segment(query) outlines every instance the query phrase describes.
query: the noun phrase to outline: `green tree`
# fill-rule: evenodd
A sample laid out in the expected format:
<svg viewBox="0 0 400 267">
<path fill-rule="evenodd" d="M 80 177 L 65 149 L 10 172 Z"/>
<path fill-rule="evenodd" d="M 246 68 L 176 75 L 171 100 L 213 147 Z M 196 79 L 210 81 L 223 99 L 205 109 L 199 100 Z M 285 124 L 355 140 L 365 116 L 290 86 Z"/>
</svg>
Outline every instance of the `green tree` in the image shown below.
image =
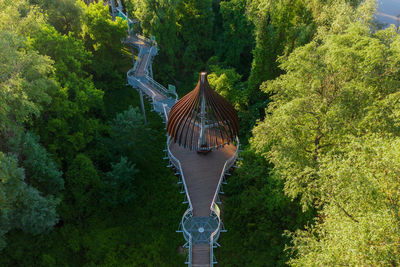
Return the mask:
<svg viewBox="0 0 400 267">
<path fill-rule="evenodd" d="M 322 27 L 312 42 L 296 50 L 286 58 L 281 58 L 281 67 L 286 73 L 275 80 L 263 84 L 262 88 L 273 96 L 265 118 L 253 131 L 252 146 L 274 164 L 272 174 L 284 181 L 284 192 L 293 199 L 299 197 L 304 209 L 318 209 L 318 215 L 315 219 L 315 224 L 291 234 L 295 256 L 289 263 L 295 266 L 314 265 L 362 265 L 381 266 L 398 264 L 399 186 L 393 166 L 398 165 L 399 107 L 399 71 L 400 37 L 394 28 L 373 32 L 369 24 L 373 14 L 374 1 L 367 1 L 353 10 L 350 5 L 342 2 L 339 6 L 348 5 L 347 13 L 337 12 L 334 21 L 341 22 L 332 27 Z M 337 11 L 338 6 L 332 6 Z"/>
<path fill-rule="evenodd" d="M 135 198 L 136 194 L 136 186 L 134 182 L 134 178 L 138 172 L 134 164 L 130 163 L 126 157 L 122 157 L 119 163 L 111 164 L 113 169 L 105 174 L 104 187 L 105 193 L 104 191 L 103 201 L 108 204 L 112 206 L 116 206 L 120 204 L 125 204 L 131 201 Z"/>
<path fill-rule="evenodd" d="M 242 76 L 235 71 L 235 69 L 231 68 L 224 69 L 215 64 L 210 67 L 211 72 L 208 76 L 208 79 L 211 86 L 216 92 L 225 98 L 239 111 L 245 105 L 247 101 L 246 91 L 244 85 L 241 81 Z"/>
<path fill-rule="evenodd" d="M 233 67 L 240 73 L 245 75 L 247 78 L 250 69 L 253 56 L 252 53 L 255 41 L 253 36 L 254 24 L 250 22 L 246 14 L 246 10 L 247 0 L 233 0 L 229 1 L 221 1 L 219 13 L 222 15 L 222 24 L 223 32 L 221 38 L 217 38 L 216 49 L 217 50 L 222 62 L 228 66 Z"/>
<path fill-rule="evenodd" d="M 122 155 L 126 157 L 134 163 L 147 165 L 146 163 L 154 151 L 151 147 L 151 144 L 154 140 L 154 131 L 143 123 L 143 119 L 138 108 L 133 108 L 131 105 L 127 110 L 116 115 L 115 119 L 111 123 L 111 137 L 109 145 L 113 148 L 115 154 L 119 157 Z"/>
<path fill-rule="evenodd" d="M 78 154 L 72 162 L 66 173 L 66 190 L 65 199 L 63 203 L 61 215 L 63 219 L 74 219 L 83 220 L 93 213 L 98 205 L 99 190 L 101 189 L 102 185 L 99 175 L 90 158 L 89 158 L 83 154 Z"/>
<path fill-rule="evenodd" d="M 103 113 L 103 92 L 95 87 L 91 76 L 87 73 L 86 69 L 92 62 L 92 54 L 86 51 L 83 42 L 72 36 L 68 36 L 60 34 L 51 26 L 43 25 L 40 31 L 37 32 L 33 38 L 32 45 L 41 53 L 49 56 L 54 60 L 55 76 L 61 87 L 54 93 L 52 103 L 46 107 L 46 111 L 40 119 L 35 121 L 35 126 L 37 133 L 41 136 L 41 140 L 45 143 L 51 153 L 56 154 L 59 161 L 72 161 L 77 152 L 82 151 L 91 143 L 101 130 L 101 123 L 98 117 Z"/>
<path fill-rule="evenodd" d="M 274 92 L 273 101 L 267 110 L 269 114 L 262 123 L 254 129 L 254 146 L 274 163 L 276 172 L 286 180 L 285 190 L 291 197 L 302 196 L 302 202 L 305 207 L 316 203 L 320 197 L 318 182 L 319 157 L 337 145 L 345 141 L 344 137 L 349 134 L 358 135 L 365 131 L 360 125 L 365 122 L 369 110 L 379 103 L 378 99 L 395 92 L 398 81 L 396 75 L 398 67 L 394 67 L 397 61 L 393 55 L 397 55 L 396 45 L 387 47 L 386 43 L 397 43 L 397 37 L 393 37 L 393 28 L 377 34 L 371 34 L 368 26 L 359 23 L 350 25 L 344 34 L 330 35 L 321 45 L 316 41 L 298 49 L 280 66 L 288 72 L 274 81 L 266 83 L 263 88 L 269 92 Z M 386 82 L 380 81 L 383 74 Z M 391 37 L 381 39 L 380 35 Z M 392 62 L 388 61 L 393 58 Z"/>
<path fill-rule="evenodd" d="M 273 1 L 267 0 L 249 1 L 248 16 L 255 26 L 255 34 L 256 44 L 253 53 L 253 60 L 251 72 L 249 79 L 249 90 L 252 91 L 257 88 L 264 81 L 277 77 L 281 72 L 278 66 L 276 59 L 283 54 L 287 54 L 295 48 L 306 43 L 311 39 L 313 31 L 313 19 L 311 14 L 307 8 L 305 1 L 301 0 L 292 1 L 286 0 Z M 260 94 L 254 94 L 255 98 L 259 98 Z"/>
<path fill-rule="evenodd" d="M 0 240 L 0 249 L 4 248 L 5 244 L 4 234 L 13 229 L 19 229 L 34 234 L 40 234 L 52 228 L 58 220 L 58 216 L 55 209 L 60 200 L 51 196 L 45 197 L 35 188 L 26 184 L 24 179 L 26 179 L 24 169 L 18 166 L 18 162 L 15 156 L 11 155 L 6 155 L 0 152 Z"/>
<path fill-rule="evenodd" d="M 81 1 L 73 0 L 29 0 L 30 4 L 38 5 L 47 15 L 48 19 L 48 23 L 55 27 L 57 31 L 63 34 L 75 33 L 76 34 L 80 33 L 81 29 L 81 25 L 82 15 L 83 11 L 79 3 Z"/>
<path fill-rule="evenodd" d="M 377 135 L 369 135 L 365 137 L 349 140 L 349 144 L 326 155 L 321 161 L 320 175 L 323 180 L 321 188 L 325 193 L 326 204 L 319 212 L 314 225 L 303 231 L 298 230 L 292 236 L 294 241 L 292 249 L 299 254 L 289 261 L 294 266 L 318 265 L 323 266 L 341 265 L 352 266 L 360 265 L 379 266 L 397 266 L 400 262 L 399 250 L 400 244 L 400 213 L 400 187 L 398 166 L 400 162 L 399 138 L 387 137 L 381 137 Z"/>
<path fill-rule="evenodd" d="M 10 139 L 7 145 L 7 149 L 18 156 L 20 163 L 25 170 L 26 176 L 26 182 L 37 189 L 42 193 L 46 195 L 59 195 L 61 190 L 64 189 L 64 181 L 62 177 L 62 172 L 59 171 L 57 166 L 51 156 L 39 143 L 39 138 L 32 133 L 28 132 L 14 137 Z"/>
<path fill-rule="evenodd" d="M 178 17 L 176 13 L 177 8 L 182 1 L 183 0 L 139 0 L 134 2 L 135 9 L 134 16 L 137 17 L 140 22 L 144 34 L 148 36 L 151 35 L 155 36 L 156 40 L 160 45 L 160 54 L 157 60 L 164 63 L 160 71 L 162 73 L 170 73 L 174 76 L 173 74 L 177 74 L 176 68 L 180 66 L 179 59 L 180 52 L 183 48 L 183 44 L 178 38 L 179 26 L 177 23 Z"/>
<path fill-rule="evenodd" d="M 214 42 L 213 37 L 213 33 L 214 13 L 212 9 L 212 0 L 184 0 L 177 6 L 177 22 L 180 28 L 179 33 L 183 42 L 182 59 L 181 57 L 184 73 L 188 70 L 192 72 L 196 70 L 204 68 L 205 63 L 209 57 L 213 55 Z"/>
<path fill-rule="evenodd" d="M 50 95 L 57 87 L 54 81 L 49 77 L 53 69 L 51 65 L 52 61 L 48 57 L 40 55 L 35 51 L 27 47 L 24 43 L 23 39 L 14 33 L 0 30 L 0 53 L 2 60 L 0 64 L 0 119 L 1 121 L 0 130 L 3 131 L 8 128 L 12 128 L 16 126 L 22 126 L 22 123 L 29 123 L 33 116 L 38 116 L 43 109 L 43 106 L 51 101 Z"/>
<path fill-rule="evenodd" d="M 125 76 L 121 73 L 126 71 L 126 67 L 124 63 L 122 49 L 123 45 L 121 41 L 127 35 L 127 25 L 122 19 L 118 17 L 113 21 L 107 5 L 104 5 L 103 1 L 91 3 L 88 7 L 81 1 L 81 6 L 83 10 L 82 27 L 82 31 L 81 36 L 84 42 L 86 49 L 93 54 L 93 61 L 89 66 L 88 71 L 92 74 L 95 82 L 96 88 L 102 89 L 103 91 L 118 90 L 125 81 Z M 131 59 L 125 62 L 131 62 Z"/>
<path fill-rule="evenodd" d="M 222 266 L 285 266 L 285 262 L 289 259 L 290 254 L 284 252 L 285 246 L 291 241 L 288 237 L 283 235 L 285 230 L 293 231 L 302 227 L 312 216 L 312 212 L 302 213 L 300 205 L 296 202 L 292 202 L 282 191 L 283 187 L 283 181 L 270 173 L 272 166 L 268 161 L 250 148 L 241 153 L 243 160 L 238 163 L 238 167 L 229 178 L 228 184 L 223 186 L 226 198 L 224 202 L 224 224 L 228 231 L 221 236 L 221 245 L 219 261 Z"/>
</svg>

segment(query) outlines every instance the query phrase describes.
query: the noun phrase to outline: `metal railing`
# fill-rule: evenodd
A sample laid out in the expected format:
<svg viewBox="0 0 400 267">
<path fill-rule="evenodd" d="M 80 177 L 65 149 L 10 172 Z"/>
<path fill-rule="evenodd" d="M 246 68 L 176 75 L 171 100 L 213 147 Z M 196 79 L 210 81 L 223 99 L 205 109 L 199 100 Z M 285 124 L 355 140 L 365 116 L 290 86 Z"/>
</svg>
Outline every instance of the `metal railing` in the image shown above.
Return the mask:
<svg viewBox="0 0 400 267">
<path fill-rule="evenodd" d="M 163 104 L 163 108 L 165 119 L 165 124 L 168 120 L 169 112 L 170 112 L 170 108 L 167 106 L 169 105 Z"/>
<path fill-rule="evenodd" d="M 145 70 L 146 78 L 152 86 L 159 90 L 161 92 L 167 97 L 172 94 L 177 101 L 178 97 L 178 96 L 176 92 L 167 89 L 156 81 L 149 75 L 149 70 L 148 72 L 149 66 L 150 62 L 151 64 L 152 59 L 157 53 L 157 48 L 156 46 L 152 46 L 150 49 L 148 58 L 145 66 Z"/>
<path fill-rule="evenodd" d="M 135 37 L 128 37 L 128 39 L 135 39 L 142 41 L 145 45 L 139 44 L 139 54 L 133 68 L 129 70 L 127 74 L 129 83 L 133 86 L 134 84 L 140 90 L 145 90 L 148 97 L 151 97 L 153 109 L 156 110 L 165 117 L 165 122 L 167 122 L 170 109 L 168 105 L 156 100 L 156 95 L 155 91 L 166 98 L 170 97 L 176 101 L 178 98 L 176 91 L 167 89 L 156 81 L 149 75 L 149 71 L 153 58 L 157 53 L 157 47 L 148 39 L 137 34 Z M 210 253 L 210 267 L 215 264 L 213 251 L 214 245 L 218 245 L 217 240 L 221 231 L 222 225 L 219 208 L 216 202 L 220 191 L 223 180 L 227 172 L 234 164 L 238 156 L 239 146 L 239 141 L 237 138 L 237 147 L 235 153 L 225 163 L 221 172 L 216 190 L 213 197 L 210 207 L 210 216 L 214 216 L 218 221 L 218 225 L 215 231 L 211 234 L 209 239 Z M 168 135 L 167 144 L 168 157 L 173 166 L 175 166 L 178 171 L 182 181 L 187 199 L 188 207 L 181 219 L 181 225 L 183 234 L 187 242 L 186 244 L 189 251 L 186 263 L 190 266 L 192 265 L 192 248 L 193 238 L 189 231 L 185 227 L 185 222 L 193 216 L 193 208 L 188 189 L 182 167 L 180 162 L 172 153 L 170 149 L 171 141 L 170 137 Z M 143 64 L 142 60 L 145 53 L 148 53 L 144 67 L 145 78 L 143 77 L 148 83 L 148 85 L 143 83 L 136 75 L 140 64 Z M 156 109 L 156 106 L 160 107 L 160 111 Z M 151 46 L 149 50 L 148 46 Z"/>
<path fill-rule="evenodd" d="M 151 77 L 150 77 L 148 69 L 155 54 L 154 49 L 158 49 L 154 46 L 152 46 L 148 54 L 144 67 L 145 77 L 146 79 L 152 87 L 158 91 L 162 95 L 166 98 L 170 97 L 176 100 L 177 102 L 178 97 L 177 93 L 174 91 L 168 90 L 163 86 L 157 82 Z M 142 59 L 146 49 L 141 46 L 140 45 L 140 49 L 137 61 L 136 61 L 134 66 L 133 71 L 135 75 L 138 70 L 139 65 Z M 128 75 L 133 76 L 131 71 L 132 70 L 128 71 Z M 147 89 L 151 90 L 150 88 Z"/>
<path fill-rule="evenodd" d="M 170 137 L 168 135 L 167 144 L 168 157 L 170 161 L 178 170 L 181 177 L 182 182 L 184 186 L 185 192 L 189 207 L 185 212 L 181 220 L 182 231 L 183 231 L 185 239 L 189 242 L 189 250 L 188 259 L 187 263 L 190 267 L 192 263 L 192 235 L 186 230 L 185 225 L 185 220 L 193 216 L 193 208 L 191 200 L 188 192 L 189 192 L 187 187 L 184 175 L 180 161 L 173 155 L 170 149 L 171 141 Z"/>
<path fill-rule="evenodd" d="M 129 19 L 127 15 L 122 12 L 122 4 L 118 2 L 121 7 L 117 8 L 117 12 L 123 16 L 128 22 L 128 32 L 129 36 L 124 41 L 127 43 L 133 44 L 139 47 L 139 53 L 136 61 L 132 69 L 127 72 L 128 83 L 137 89 L 143 91 L 145 88 L 145 95 L 151 97 L 153 109 L 157 111 L 156 106 L 161 106 L 160 115 L 163 114 L 165 118 L 165 122 L 167 122 L 170 109 L 168 105 L 156 100 L 156 93 L 153 91 L 157 90 L 159 94 L 167 98 L 172 95 L 171 98 L 176 100 L 177 102 L 178 96 L 175 90 L 168 90 L 163 86 L 154 80 L 149 73 L 149 68 L 151 68 L 152 59 L 157 53 L 157 43 L 137 34 L 132 37 L 129 26 L 133 21 Z M 168 157 L 171 163 L 175 166 L 179 173 L 184 187 L 187 200 L 189 206 L 188 208 L 182 217 L 181 221 L 182 231 L 187 242 L 189 251 L 186 263 L 190 266 L 192 266 L 192 249 L 193 237 L 185 227 L 185 222 L 193 216 L 193 209 L 191 200 L 188 191 L 185 178 L 180 161 L 171 153 L 170 146 L 171 142 L 170 137 L 167 138 L 167 145 Z M 145 53 L 148 53 L 144 67 L 145 78 L 151 88 L 142 82 L 137 76 L 137 72 L 140 65 L 143 64 L 142 60 Z M 144 45 L 135 42 L 135 39 L 141 41 Z"/>
<path fill-rule="evenodd" d="M 192 235 L 190 238 L 189 249 L 188 260 L 189 264 L 188 262 L 189 267 L 193 266 L 192 265 Z"/>
<path fill-rule="evenodd" d="M 170 149 L 171 140 L 169 136 L 168 137 L 167 142 L 167 146 L 168 156 L 171 162 L 178 170 L 181 176 L 181 177 L 184 187 L 188 201 L 188 203 L 191 211 L 193 209 L 190 197 L 188 193 L 188 189 L 186 183 L 182 168 L 180 161 L 173 155 Z"/>
<path fill-rule="evenodd" d="M 185 227 L 185 221 L 192 217 L 193 217 L 192 209 L 190 208 L 188 208 L 185 212 L 183 216 L 182 217 L 181 221 L 182 231 L 184 235 L 185 239 L 185 240 L 190 241 L 192 237 L 192 236 L 187 230 Z"/>
<path fill-rule="evenodd" d="M 214 261 L 213 250 L 214 246 L 214 242 L 218 239 L 221 228 L 221 224 L 220 211 L 215 208 L 218 207 L 218 206 L 216 202 L 220 189 L 223 180 L 225 176 L 227 171 L 233 166 L 238 156 L 239 146 L 240 146 L 238 137 L 237 139 L 236 137 L 237 146 L 236 144 L 236 150 L 233 156 L 226 161 L 222 170 L 221 173 L 218 184 L 217 189 L 214 194 L 213 201 L 211 202 L 210 209 L 210 215 L 211 217 L 214 213 L 218 220 L 218 226 L 214 232 L 210 235 L 210 266 L 213 266 L 215 262 Z"/>
</svg>

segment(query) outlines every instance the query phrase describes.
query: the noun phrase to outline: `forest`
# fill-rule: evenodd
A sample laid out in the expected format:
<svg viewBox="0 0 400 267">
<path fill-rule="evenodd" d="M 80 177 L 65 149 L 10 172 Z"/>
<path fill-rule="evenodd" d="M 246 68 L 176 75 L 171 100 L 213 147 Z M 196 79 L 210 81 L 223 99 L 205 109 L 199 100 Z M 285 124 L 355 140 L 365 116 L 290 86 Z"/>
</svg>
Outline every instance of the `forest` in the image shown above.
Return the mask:
<svg viewBox="0 0 400 267">
<path fill-rule="evenodd" d="M 217 242 L 222 246 L 215 252 L 219 266 L 400 266 L 400 36 L 398 27 L 382 25 L 375 20 L 377 1 L 369 0 L 124 0 L 123 4 L 129 16 L 141 22 L 132 30 L 147 37 L 154 36 L 160 48 L 153 66 L 154 76 L 163 85 L 174 84 L 180 98 L 193 89 L 201 71 L 208 71 L 210 85 L 233 105 L 238 112 L 240 123 L 241 161 L 224 187 L 223 218 L 226 231 Z M 121 42 L 127 35 L 127 23 L 121 18 L 112 19 L 107 1 L 57 0 L 0 0 L 0 266 L 184 266 L 183 236 L 175 231 L 185 210 L 176 177 L 164 159 L 166 139 L 163 121 L 146 102 L 147 124 L 143 121 L 138 93 L 126 83 L 126 73 L 132 66 L 132 50 Z"/>
</svg>

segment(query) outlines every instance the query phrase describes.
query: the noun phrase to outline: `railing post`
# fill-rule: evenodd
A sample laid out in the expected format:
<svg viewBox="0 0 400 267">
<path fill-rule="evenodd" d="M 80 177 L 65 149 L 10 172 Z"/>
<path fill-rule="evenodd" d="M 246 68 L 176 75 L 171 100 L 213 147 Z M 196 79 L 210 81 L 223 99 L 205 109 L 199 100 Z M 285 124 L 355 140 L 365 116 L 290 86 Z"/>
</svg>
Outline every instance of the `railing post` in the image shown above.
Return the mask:
<svg viewBox="0 0 400 267">
<path fill-rule="evenodd" d="M 116 13 L 116 9 L 115 0 L 111 0 L 112 15 L 113 22 L 114 20 L 115 22 Z"/>
<path fill-rule="evenodd" d="M 133 67 L 134 67 L 136 62 L 135 61 L 134 53 L 134 49 L 135 48 L 131 47 L 132 59 L 133 63 Z"/>
<path fill-rule="evenodd" d="M 144 121 L 144 124 L 148 124 L 147 123 L 145 110 L 143 98 L 143 93 L 140 89 L 139 92 L 140 98 L 142 113 Z"/>
</svg>

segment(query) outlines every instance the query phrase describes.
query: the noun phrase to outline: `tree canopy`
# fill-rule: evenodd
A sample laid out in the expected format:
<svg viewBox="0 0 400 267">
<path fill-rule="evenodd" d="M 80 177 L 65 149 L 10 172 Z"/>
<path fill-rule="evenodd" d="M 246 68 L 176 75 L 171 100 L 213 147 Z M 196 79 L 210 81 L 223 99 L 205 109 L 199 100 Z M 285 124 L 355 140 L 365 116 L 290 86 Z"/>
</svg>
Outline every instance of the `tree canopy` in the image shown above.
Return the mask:
<svg viewBox="0 0 400 267">
<path fill-rule="evenodd" d="M 123 5 L 130 18 L 138 21 L 133 28 L 136 34 L 155 37 L 159 51 L 153 65 L 154 78 L 164 85 L 175 84 L 181 97 L 194 87 L 200 71 L 207 71 L 211 87 L 230 102 L 238 112 L 240 121 L 241 161 L 223 189 L 223 221 L 228 231 L 220 236 L 221 248 L 214 251 L 221 266 L 395 266 L 400 265 L 400 172 L 400 34 L 397 26 L 381 28 L 374 18 L 377 3 L 372 0 L 124 0 Z M 137 60 L 137 50 L 124 46 L 122 40 L 128 35 L 127 21 L 119 17 L 112 19 L 108 1 L 55 0 L 0 0 L 0 266 L 177 266 L 185 262 L 182 236 L 175 233 L 185 209 L 175 175 L 165 167 L 165 129 L 160 119 L 146 103 L 147 124 L 143 123 L 137 91 L 126 85 L 126 73 L 132 66 L 132 57 Z"/>
</svg>

